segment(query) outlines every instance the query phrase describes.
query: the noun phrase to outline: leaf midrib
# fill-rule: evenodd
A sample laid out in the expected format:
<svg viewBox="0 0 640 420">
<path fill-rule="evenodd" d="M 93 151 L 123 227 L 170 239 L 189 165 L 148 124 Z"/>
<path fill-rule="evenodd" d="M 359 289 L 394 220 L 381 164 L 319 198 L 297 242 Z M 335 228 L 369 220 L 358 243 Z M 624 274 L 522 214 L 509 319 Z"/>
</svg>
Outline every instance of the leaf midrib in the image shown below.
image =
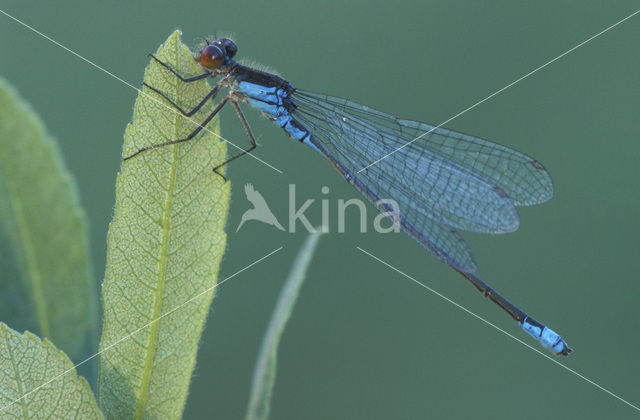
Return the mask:
<svg viewBox="0 0 640 420">
<path fill-rule="evenodd" d="M 173 145 L 173 160 L 171 168 L 169 185 L 166 198 L 161 222 L 163 226 L 162 241 L 160 249 L 160 255 L 157 288 L 156 289 L 153 315 L 151 320 L 149 345 L 146 351 L 145 361 L 143 366 L 140 389 L 134 419 L 140 419 L 143 417 L 146 404 L 148 399 L 151 377 L 157 348 L 160 322 L 158 319 L 161 315 L 168 260 L 168 251 L 170 235 L 171 219 L 171 211 L 173 205 L 179 153 L 179 145 Z M 175 127 L 174 138 L 178 138 L 179 131 L 178 126 L 180 115 L 175 113 L 173 126 Z M 180 84 L 176 82 L 176 97 L 180 98 Z M 176 47 L 175 57 L 178 57 L 178 53 L 179 43 Z"/>
<path fill-rule="evenodd" d="M 19 369 L 12 350 L 12 346 L 9 340 L 9 333 L 5 337 L 6 342 L 10 360 L 14 370 L 16 383 L 18 388 L 18 395 L 21 397 L 18 403 L 21 407 L 24 419 L 28 419 L 31 418 L 28 405 L 25 396 L 25 391 Z"/>
</svg>

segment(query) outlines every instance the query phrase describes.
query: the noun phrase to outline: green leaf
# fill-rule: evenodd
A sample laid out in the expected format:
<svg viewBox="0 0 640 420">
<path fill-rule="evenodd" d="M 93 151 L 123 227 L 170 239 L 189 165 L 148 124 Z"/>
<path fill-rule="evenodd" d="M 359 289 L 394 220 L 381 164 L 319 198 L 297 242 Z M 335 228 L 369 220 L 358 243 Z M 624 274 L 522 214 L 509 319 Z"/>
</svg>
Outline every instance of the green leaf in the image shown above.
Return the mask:
<svg viewBox="0 0 640 420">
<path fill-rule="evenodd" d="M 96 344 L 96 291 L 90 272 L 84 212 L 79 204 L 75 183 L 64 166 L 56 142 L 46 134 L 43 124 L 33 111 L 4 80 L 0 79 L 0 241 L 0 251 L 5 257 L 0 267 L 0 319 L 21 330 L 30 329 L 51 340 L 72 357 L 77 359 L 90 349 L 94 351 Z"/>
<path fill-rule="evenodd" d="M 0 372 L 2 376 L 0 383 L 0 419 L 99 419 L 103 418 L 88 384 L 85 379 L 77 375 L 69 358 L 46 338 L 43 340 L 27 331 L 23 335 L 0 322 Z"/>
<path fill-rule="evenodd" d="M 182 413 L 195 360 L 198 343 L 214 292 L 220 261 L 227 243 L 224 228 L 227 216 L 230 185 L 211 170 L 226 157 L 226 146 L 212 133 L 204 130 L 193 141 L 149 150 L 123 163 L 117 179 L 115 215 L 109 229 L 106 277 L 103 285 L 104 327 L 100 348 L 99 405 L 108 418 L 179 418 Z M 166 101 L 146 87 L 136 101 L 132 123 L 126 129 L 123 156 L 129 156 L 143 147 L 186 137 L 197 125 L 177 113 Z M 161 91 L 184 108 L 190 109 L 211 90 L 204 80 L 186 84 L 153 60 L 145 73 L 145 82 Z M 175 31 L 159 49 L 156 56 L 183 74 L 203 73 Z M 200 122 L 211 112 L 213 106 L 207 105 L 191 119 Z M 188 300 L 210 288 L 209 292 L 185 304 Z M 218 133 L 217 121 L 207 126 Z"/>
<path fill-rule="evenodd" d="M 317 228 L 315 232 L 310 234 L 297 257 L 281 292 L 264 337 L 261 346 L 254 372 L 249 402 L 245 420 L 266 420 L 269 415 L 270 403 L 272 392 L 275 382 L 278 346 L 285 327 L 290 317 L 312 257 L 321 234 Z"/>
</svg>

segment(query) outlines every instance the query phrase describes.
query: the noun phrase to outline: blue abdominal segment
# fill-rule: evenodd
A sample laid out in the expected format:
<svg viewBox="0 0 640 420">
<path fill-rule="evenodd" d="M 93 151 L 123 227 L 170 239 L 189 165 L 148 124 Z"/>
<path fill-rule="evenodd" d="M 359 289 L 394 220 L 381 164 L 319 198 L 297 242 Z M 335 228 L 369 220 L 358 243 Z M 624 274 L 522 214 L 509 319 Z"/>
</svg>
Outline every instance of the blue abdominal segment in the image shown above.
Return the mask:
<svg viewBox="0 0 640 420">
<path fill-rule="evenodd" d="M 567 346 L 564 341 L 559 335 L 549 328 L 536 322 L 534 323 L 529 322 L 529 316 L 521 323 L 521 326 L 527 333 L 540 342 L 542 346 L 550 350 L 556 354 L 563 354 Z"/>
<path fill-rule="evenodd" d="M 306 136 L 302 142 L 302 143 L 310 147 L 319 153 L 324 156 L 325 154 L 321 151 L 311 142 L 310 137 L 312 136 Z"/>
</svg>

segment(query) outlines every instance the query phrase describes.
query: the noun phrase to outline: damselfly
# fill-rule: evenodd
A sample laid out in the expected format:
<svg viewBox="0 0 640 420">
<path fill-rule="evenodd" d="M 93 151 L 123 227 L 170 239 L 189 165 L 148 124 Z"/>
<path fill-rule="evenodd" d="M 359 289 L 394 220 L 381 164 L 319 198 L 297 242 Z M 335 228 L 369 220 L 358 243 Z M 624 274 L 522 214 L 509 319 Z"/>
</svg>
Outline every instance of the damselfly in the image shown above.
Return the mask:
<svg viewBox="0 0 640 420">
<path fill-rule="evenodd" d="M 194 138 L 228 102 L 233 106 L 249 137 L 250 147 L 212 168 L 216 173 L 224 165 L 252 151 L 256 146 L 255 138 L 238 103 L 247 103 L 259 110 L 283 129 L 292 138 L 312 148 L 329 161 L 340 174 L 372 203 L 388 215 L 409 235 L 430 252 L 457 271 L 481 292 L 508 313 L 527 332 L 555 354 L 567 355 L 572 351 L 559 335 L 512 304 L 474 274 L 476 267 L 469 248 L 457 230 L 496 234 L 511 232 L 519 227 L 519 217 L 515 207 L 542 203 L 550 199 L 553 193 L 552 182 L 544 167 L 537 161 L 517 151 L 485 140 L 416 121 L 404 120 L 345 99 L 301 90 L 279 76 L 242 65 L 233 60 L 238 48 L 230 38 L 219 38 L 206 44 L 195 57 L 205 73 L 186 78 L 170 66 L 152 55 L 155 60 L 183 82 L 189 83 L 208 78 L 221 77 L 209 93 L 192 110 L 184 110 L 157 88 L 144 84 L 151 90 L 162 97 L 186 117 L 192 116 L 224 88 L 229 92 L 196 129 L 186 137 L 146 147 L 125 158 L 129 159 L 147 150 L 188 141 Z M 399 208 L 389 205 L 388 198 L 395 200 Z"/>
</svg>

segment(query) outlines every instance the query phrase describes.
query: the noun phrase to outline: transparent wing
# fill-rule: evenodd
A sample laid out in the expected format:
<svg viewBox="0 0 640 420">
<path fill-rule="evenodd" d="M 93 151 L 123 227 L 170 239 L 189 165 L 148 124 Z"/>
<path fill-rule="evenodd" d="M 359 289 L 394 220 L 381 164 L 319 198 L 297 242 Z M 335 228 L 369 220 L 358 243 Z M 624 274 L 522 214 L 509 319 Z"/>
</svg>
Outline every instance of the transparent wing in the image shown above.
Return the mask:
<svg viewBox="0 0 640 420">
<path fill-rule="evenodd" d="M 355 127 L 362 130 L 368 135 L 394 150 L 422 135 L 428 133 L 413 143 L 415 151 L 420 155 L 422 150 L 430 151 L 470 169 L 477 174 L 501 187 L 510 198 L 515 206 L 524 206 L 542 203 L 550 199 L 553 194 L 553 185 L 549 175 L 541 164 L 534 159 L 522 153 L 504 146 L 475 137 L 440 128 L 434 130 L 434 126 L 424 123 L 401 119 L 342 98 L 298 90 L 295 94 L 296 100 L 313 109 L 320 109 L 323 114 L 343 115 L 361 121 L 364 125 Z M 366 162 L 362 167 L 382 157 L 382 155 Z"/>
<path fill-rule="evenodd" d="M 399 212 L 395 213 L 393 208 L 381 197 L 365 184 L 360 176 L 349 175 L 348 180 L 367 198 L 382 211 L 388 214 L 398 214 L 391 217 L 401 228 L 425 248 L 445 263 L 462 271 L 472 273 L 476 271 L 476 266 L 469 247 L 460 235 L 452 228 L 435 222 L 425 217 L 420 217 L 421 213 L 416 211 L 416 206 L 406 206 L 399 205 Z"/>
<path fill-rule="evenodd" d="M 489 233 L 503 233 L 517 229 L 519 221 L 514 205 L 530 205 L 548 200 L 552 194 L 551 180 L 542 166 L 536 161 L 517 151 L 473 137 L 443 129 L 437 129 L 394 153 L 362 172 L 357 172 L 372 162 L 392 152 L 433 128 L 427 124 L 400 119 L 344 99 L 298 90 L 294 95 L 297 108 L 292 114 L 307 127 L 327 152 L 329 159 L 339 163 L 349 175 L 350 181 L 373 202 L 383 198 L 391 198 L 398 203 L 401 215 L 408 225 L 403 227 L 426 248 L 448 264 L 468 272 L 476 270 L 470 251 L 455 229 Z"/>
</svg>

